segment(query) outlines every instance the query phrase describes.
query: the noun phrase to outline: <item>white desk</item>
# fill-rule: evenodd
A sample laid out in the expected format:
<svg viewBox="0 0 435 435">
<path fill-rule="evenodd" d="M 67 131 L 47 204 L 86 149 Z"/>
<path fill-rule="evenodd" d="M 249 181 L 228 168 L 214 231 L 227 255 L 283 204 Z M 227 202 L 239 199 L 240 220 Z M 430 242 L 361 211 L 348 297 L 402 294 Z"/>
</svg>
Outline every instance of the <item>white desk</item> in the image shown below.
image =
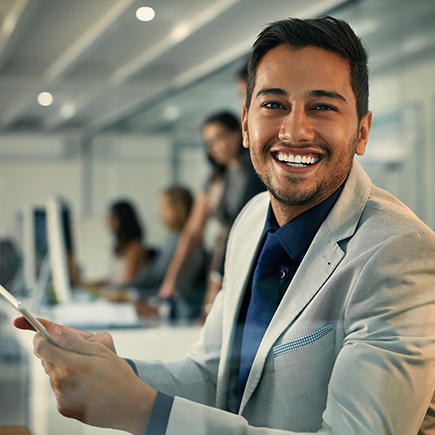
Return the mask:
<svg viewBox="0 0 435 435">
<path fill-rule="evenodd" d="M 29 429 L 33 435 L 70 435 L 125 434 L 126 432 L 118 430 L 95 428 L 64 417 L 57 412 L 55 396 L 49 385 L 49 379 L 39 361 L 33 354 L 32 340 L 33 331 L 17 331 L 17 338 L 25 349 L 29 352 L 30 388 L 30 418 Z M 171 327 L 167 326 L 151 329 L 109 330 L 115 341 L 118 356 L 141 359 L 158 359 L 164 361 L 174 360 L 183 356 L 199 335 L 199 327 Z"/>
</svg>

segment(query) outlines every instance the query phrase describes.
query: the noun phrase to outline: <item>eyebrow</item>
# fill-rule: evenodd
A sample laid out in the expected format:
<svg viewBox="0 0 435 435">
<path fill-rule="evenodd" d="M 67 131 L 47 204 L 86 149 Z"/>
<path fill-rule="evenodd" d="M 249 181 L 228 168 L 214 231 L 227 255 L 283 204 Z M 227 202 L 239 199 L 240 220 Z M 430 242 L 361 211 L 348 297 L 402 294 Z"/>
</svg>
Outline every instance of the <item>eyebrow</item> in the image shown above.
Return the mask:
<svg viewBox="0 0 435 435">
<path fill-rule="evenodd" d="M 264 95 L 273 95 L 286 96 L 288 95 L 286 91 L 285 91 L 281 88 L 264 88 L 266 89 L 262 89 L 256 94 L 256 98 L 257 98 Z"/>
<path fill-rule="evenodd" d="M 320 90 L 312 90 L 314 91 L 310 91 L 307 95 L 307 97 L 322 97 L 339 100 L 344 102 L 347 103 L 347 100 L 340 94 L 334 91 Z"/>
<path fill-rule="evenodd" d="M 347 103 L 347 100 L 340 94 L 334 91 L 320 90 L 314 90 L 307 93 L 307 97 L 322 97 L 339 100 Z M 270 95 L 287 96 L 288 94 L 284 89 L 280 88 L 266 88 L 261 90 L 256 94 L 256 98 L 261 96 Z"/>
</svg>

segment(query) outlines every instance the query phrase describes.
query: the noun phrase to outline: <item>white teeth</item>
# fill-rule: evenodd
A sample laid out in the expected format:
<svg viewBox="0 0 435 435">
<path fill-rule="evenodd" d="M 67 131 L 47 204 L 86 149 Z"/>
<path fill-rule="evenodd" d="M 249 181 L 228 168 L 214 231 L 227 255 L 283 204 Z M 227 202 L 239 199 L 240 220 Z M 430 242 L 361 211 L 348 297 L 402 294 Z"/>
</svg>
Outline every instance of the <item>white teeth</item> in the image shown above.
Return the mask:
<svg viewBox="0 0 435 435">
<path fill-rule="evenodd" d="M 319 157 L 306 156 L 297 155 L 295 156 L 291 154 L 288 155 L 283 153 L 277 153 L 276 156 L 277 160 L 284 162 L 290 165 L 298 167 L 302 167 L 314 164 L 318 162 L 319 161 Z"/>
</svg>

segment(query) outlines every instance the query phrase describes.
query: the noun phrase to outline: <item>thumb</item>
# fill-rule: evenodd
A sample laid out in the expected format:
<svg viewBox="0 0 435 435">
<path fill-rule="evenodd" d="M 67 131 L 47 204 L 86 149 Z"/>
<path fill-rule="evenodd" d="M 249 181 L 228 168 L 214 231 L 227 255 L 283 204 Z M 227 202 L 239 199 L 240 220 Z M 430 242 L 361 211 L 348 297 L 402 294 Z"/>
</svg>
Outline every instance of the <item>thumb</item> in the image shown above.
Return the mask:
<svg viewBox="0 0 435 435">
<path fill-rule="evenodd" d="M 89 341 L 102 344 L 112 351 L 112 352 L 116 354 L 117 353 L 114 344 L 113 338 L 108 332 L 102 331 L 100 331 L 93 335 L 88 338 L 85 339 Z"/>
<path fill-rule="evenodd" d="M 73 335 L 66 331 L 62 328 L 56 325 L 52 330 L 52 336 L 57 345 L 63 349 L 73 352 L 86 355 L 94 355 L 98 353 L 101 347 L 106 348 L 101 343 L 89 341 L 82 337 L 75 335 Z"/>
</svg>

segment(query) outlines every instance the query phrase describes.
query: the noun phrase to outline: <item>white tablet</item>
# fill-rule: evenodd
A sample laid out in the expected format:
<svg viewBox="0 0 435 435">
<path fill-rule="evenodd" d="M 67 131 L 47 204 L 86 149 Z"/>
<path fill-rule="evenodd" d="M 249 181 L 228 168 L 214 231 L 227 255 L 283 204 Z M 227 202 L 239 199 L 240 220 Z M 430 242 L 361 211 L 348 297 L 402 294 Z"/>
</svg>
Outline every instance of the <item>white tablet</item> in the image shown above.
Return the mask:
<svg viewBox="0 0 435 435">
<path fill-rule="evenodd" d="M 46 340 L 52 344 L 56 344 L 55 342 L 43 325 L 39 321 L 22 305 L 21 301 L 19 301 L 0 284 L 0 294 L 18 310 L 34 328 L 37 331 L 41 333 Z"/>
</svg>

